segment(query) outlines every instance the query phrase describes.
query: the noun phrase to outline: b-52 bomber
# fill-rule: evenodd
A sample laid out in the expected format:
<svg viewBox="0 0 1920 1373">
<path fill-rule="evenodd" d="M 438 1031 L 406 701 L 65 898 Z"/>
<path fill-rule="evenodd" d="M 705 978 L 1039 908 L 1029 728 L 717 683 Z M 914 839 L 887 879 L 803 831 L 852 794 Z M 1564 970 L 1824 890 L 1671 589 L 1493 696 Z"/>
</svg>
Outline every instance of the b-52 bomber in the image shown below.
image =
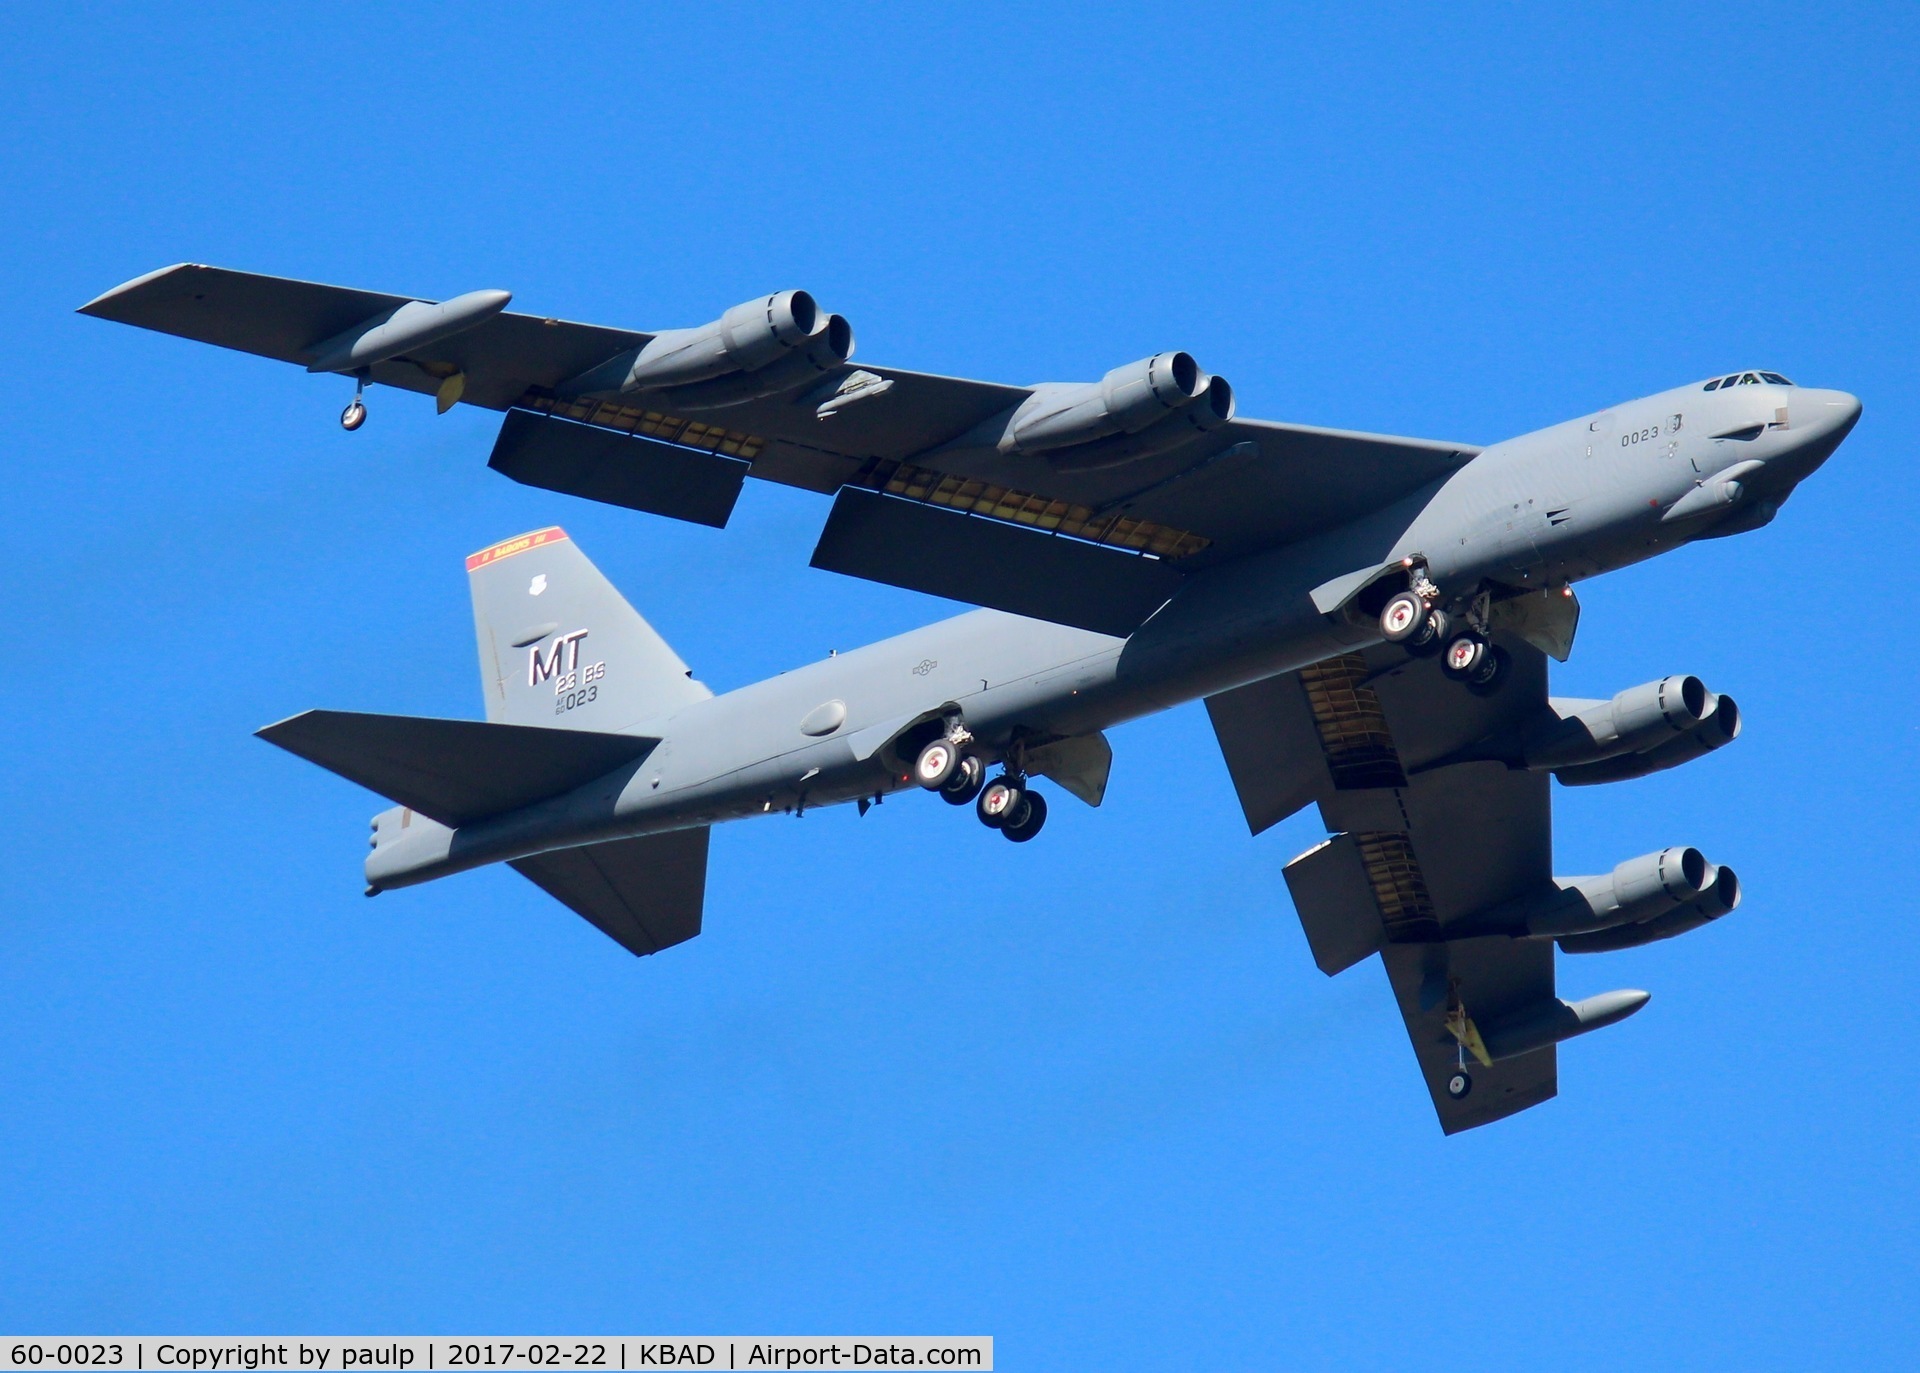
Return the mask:
<svg viewBox="0 0 1920 1373">
<path fill-rule="evenodd" d="M 262 737 L 398 803 L 373 820 L 370 895 L 503 860 L 636 954 L 652 954 L 700 932 L 711 825 L 927 789 L 1015 843 L 1039 834 L 1049 806 L 1036 778 L 1097 807 L 1110 774 L 1109 726 L 1202 697 L 1253 834 L 1314 803 L 1330 836 L 1283 870 L 1314 960 L 1329 976 L 1379 955 L 1445 1132 L 1485 1125 L 1555 1095 L 1558 1043 L 1634 1014 L 1645 991 L 1558 998 L 1554 956 L 1626 949 L 1696 930 L 1735 909 L 1739 880 L 1689 846 L 1666 847 L 1586 877 L 1552 874 L 1548 779 L 1572 786 L 1625 781 L 1704 757 L 1740 733 L 1735 701 L 1682 673 L 1595 700 L 1550 697 L 1546 661 L 1570 654 L 1579 612 L 1572 584 L 1685 544 L 1761 528 L 1855 426 L 1860 402 L 1765 370 L 1734 370 L 1485 447 L 1238 418 L 1231 386 L 1176 350 L 1112 369 L 1099 382 L 1010 386 L 852 363 L 852 328 L 799 290 L 752 299 L 701 327 L 646 334 L 508 312 L 506 291 L 479 291 L 440 303 L 184 264 L 129 281 L 82 312 L 355 378 L 343 425 L 362 425 L 366 381 L 505 412 L 489 465 L 518 482 L 668 517 L 723 527 L 748 475 L 832 497 L 812 565 L 981 606 L 979 610 L 715 696 L 556 527 L 506 540 L 468 558 L 487 722 L 312 711 L 261 729 Z"/>
</svg>

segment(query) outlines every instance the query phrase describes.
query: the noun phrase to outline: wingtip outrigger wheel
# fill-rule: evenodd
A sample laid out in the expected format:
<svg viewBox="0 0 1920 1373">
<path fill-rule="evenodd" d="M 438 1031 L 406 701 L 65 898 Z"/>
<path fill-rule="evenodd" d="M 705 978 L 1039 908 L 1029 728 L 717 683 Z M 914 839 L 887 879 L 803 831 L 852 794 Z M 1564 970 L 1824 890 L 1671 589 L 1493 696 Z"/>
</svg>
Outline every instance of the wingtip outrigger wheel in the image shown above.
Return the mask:
<svg viewBox="0 0 1920 1373">
<path fill-rule="evenodd" d="M 367 410 L 363 400 L 364 377 L 356 375 L 356 388 L 353 399 L 340 415 L 340 422 L 343 429 L 352 433 L 363 425 L 367 416 Z"/>
<path fill-rule="evenodd" d="M 1468 1096 L 1472 1089 L 1472 1077 L 1463 1069 L 1458 1069 L 1448 1077 L 1446 1084 L 1446 1090 L 1450 1098 L 1457 1100 L 1463 1099 Z"/>
</svg>

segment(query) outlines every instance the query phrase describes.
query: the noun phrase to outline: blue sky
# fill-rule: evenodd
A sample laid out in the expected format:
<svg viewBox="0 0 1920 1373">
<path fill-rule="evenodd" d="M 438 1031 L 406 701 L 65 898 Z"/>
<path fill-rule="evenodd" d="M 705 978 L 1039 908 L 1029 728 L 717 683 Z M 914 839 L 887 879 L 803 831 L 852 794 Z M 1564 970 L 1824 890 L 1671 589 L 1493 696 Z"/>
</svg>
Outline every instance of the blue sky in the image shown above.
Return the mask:
<svg viewBox="0 0 1920 1373">
<path fill-rule="evenodd" d="M 260 6 L 11 8 L 0 20 L 0 318 L 10 670 L 1 675 L 0 1328 L 15 1331 L 991 1333 L 1003 1368 L 1513 1367 L 1600 1360 L 1702 1368 L 1892 1367 L 1912 1357 L 1916 1266 L 1914 724 L 1910 549 L 1915 532 L 1917 12 L 1897 6 L 1035 7 L 335 7 L 320 21 Z M 1558 867 L 1588 873 L 1663 844 L 1693 842 L 1743 874 L 1747 905 L 1697 936 L 1561 968 L 1567 994 L 1646 986 L 1647 1012 L 1563 1051 L 1560 1100 L 1485 1131 L 1442 1139 L 1376 965 L 1327 981 L 1311 966 L 1279 869 L 1319 836 L 1311 813 L 1249 840 L 1199 706 L 1120 728 L 1107 806 L 1058 805 L 1042 842 L 1015 848 L 930 800 L 740 825 L 716 835 L 705 935 L 637 962 L 506 870 L 363 901 L 357 875 L 374 798 L 251 739 L 252 728 L 310 706 L 478 716 L 463 555 L 501 536 L 560 522 L 718 690 L 948 614 L 943 603 L 806 569 L 824 501 L 753 483 L 722 533 L 517 488 L 484 468 L 496 417 L 384 391 L 360 434 L 338 430 L 344 382 L 76 317 L 72 308 L 129 276 L 184 259 L 432 296 L 502 285 L 525 310 L 643 328 L 693 324 L 754 293 L 800 285 L 855 321 L 863 359 L 1015 382 L 1080 377 L 1169 346 L 1232 378 L 1245 414 L 1483 443 L 1731 367 L 1764 366 L 1864 397 L 1859 430 L 1767 531 L 1697 547 L 1584 587 L 1581 642 L 1557 687 L 1590 695 L 1682 670 L 1740 698 L 1749 728 L 1736 748 L 1657 779 L 1556 795 Z"/>
</svg>

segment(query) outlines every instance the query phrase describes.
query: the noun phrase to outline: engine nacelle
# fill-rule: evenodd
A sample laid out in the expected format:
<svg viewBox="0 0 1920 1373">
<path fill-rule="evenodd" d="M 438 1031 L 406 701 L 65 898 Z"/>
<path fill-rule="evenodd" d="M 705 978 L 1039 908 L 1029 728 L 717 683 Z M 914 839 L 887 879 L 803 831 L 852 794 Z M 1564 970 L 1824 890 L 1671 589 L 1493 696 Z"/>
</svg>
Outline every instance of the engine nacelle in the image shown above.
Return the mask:
<svg viewBox="0 0 1920 1373">
<path fill-rule="evenodd" d="M 1195 400 L 1205 388 L 1205 381 L 1194 359 L 1185 352 L 1167 352 L 1112 370 L 1099 382 L 1084 384 L 1050 384 L 1040 387 L 1013 412 L 998 446 L 1002 451 L 1036 453 L 1083 444 L 1115 434 L 1139 432 Z"/>
<path fill-rule="evenodd" d="M 1554 775 L 1563 785 L 1578 786 L 1632 779 L 1679 766 L 1725 746 L 1738 737 L 1742 723 L 1740 711 L 1732 697 L 1723 694 L 1713 698 L 1712 708 L 1701 724 L 1645 751 L 1621 753 L 1596 762 L 1555 769 Z"/>
<path fill-rule="evenodd" d="M 1214 374 L 1204 379 L 1201 393 L 1192 402 L 1164 416 L 1139 432 L 1117 434 L 1049 453 L 1049 462 L 1058 471 L 1088 471 L 1118 466 L 1168 451 L 1190 440 L 1196 434 L 1215 430 L 1231 420 L 1236 412 L 1232 388 L 1225 378 Z"/>
<path fill-rule="evenodd" d="M 643 347 L 630 349 L 561 385 L 562 395 L 642 395 L 651 404 L 678 411 L 716 408 L 798 389 L 845 362 L 854 352 L 852 327 L 843 316 L 822 313 L 809 293 L 792 289 L 735 306 L 707 326 L 659 332 Z"/>
<path fill-rule="evenodd" d="M 1523 925 L 1527 937 L 1545 939 L 1572 936 L 1643 922 L 1666 914 L 1687 903 L 1696 901 L 1711 888 L 1717 871 L 1696 847 L 1674 847 L 1621 862 L 1610 874 L 1556 879 L 1556 893 L 1505 913 L 1505 923 Z"/>
<path fill-rule="evenodd" d="M 1523 746 L 1524 765 L 1531 770 L 1552 770 L 1594 763 L 1624 753 L 1637 753 L 1664 745 L 1680 734 L 1698 727 L 1713 711 L 1715 699 L 1698 676 L 1676 675 L 1624 690 L 1607 701 L 1561 699 L 1549 702 L 1556 718 L 1528 738 Z"/>
<path fill-rule="evenodd" d="M 1739 905 L 1742 894 L 1739 879 L 1731 868 L 1723 866 L 1714 869 L 1711 882 L 1698 898 L 1672 911 L 1645 921 L 1560 939 L 1557 947 L 1569 954 L 1604 952 L 1636 947 L 1690 932 L 1726 915 Z"/>
</svg>

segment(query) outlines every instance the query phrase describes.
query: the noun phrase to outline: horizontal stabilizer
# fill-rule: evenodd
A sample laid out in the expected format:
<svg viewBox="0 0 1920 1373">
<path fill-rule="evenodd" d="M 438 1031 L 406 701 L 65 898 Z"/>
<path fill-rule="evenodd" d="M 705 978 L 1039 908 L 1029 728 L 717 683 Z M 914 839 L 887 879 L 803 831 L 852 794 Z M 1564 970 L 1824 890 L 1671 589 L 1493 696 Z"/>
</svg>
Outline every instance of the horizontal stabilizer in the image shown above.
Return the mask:
<svg viewBox="0 0 1920 1373">
<path fill-rule="evenodd" d="M 725 527 L 751 464 L 740 459 L 516 409 L 506 415 L 488 466 L 520 483 L 595 501 L 718 528 Z"/>
<path fill-rule="evenodd" d="M 547 852 L 511 862 L 511 866 L 636 955 L 645 956 L 698 935 L 701 929 L 710 831 L 704 827 Z"/>
<path fill-rule="evenodd" d="M 441 823 L 454 828 L 564 793 L 648 754 L 659 740 L 645 737 L 459 720 L 312 710 L 256 731 L 261 738 Z"/>
<path fill-rule="evenodd" d="M 990 608 L 1119 637 L 1129 635 L 1177 590 L 1184 578 L 1166 562 L 1040 530 L 849 487 L 841 490 L 812 558 L 812 566 Z"/>
</svg>

